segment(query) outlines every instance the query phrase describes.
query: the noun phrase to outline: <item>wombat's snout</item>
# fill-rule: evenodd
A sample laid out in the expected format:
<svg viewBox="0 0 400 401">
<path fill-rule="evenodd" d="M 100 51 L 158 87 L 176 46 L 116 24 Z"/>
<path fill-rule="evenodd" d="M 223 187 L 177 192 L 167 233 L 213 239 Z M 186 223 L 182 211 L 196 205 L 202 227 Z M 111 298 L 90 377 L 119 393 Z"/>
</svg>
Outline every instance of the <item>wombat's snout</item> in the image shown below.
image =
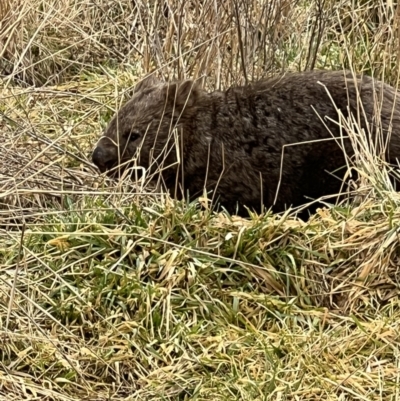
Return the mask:
<svg viewBox="0 0 400 401">
<path fill-rule="evenodd" d="M 116 151 L 114 147 L 98 145 L 94 150 L 92 156 L 92 160 L 94 164 L 98 167 L 101 173 L 103 173 L 108 170 L 114 167 L 117 158 Z"/>
</svg>

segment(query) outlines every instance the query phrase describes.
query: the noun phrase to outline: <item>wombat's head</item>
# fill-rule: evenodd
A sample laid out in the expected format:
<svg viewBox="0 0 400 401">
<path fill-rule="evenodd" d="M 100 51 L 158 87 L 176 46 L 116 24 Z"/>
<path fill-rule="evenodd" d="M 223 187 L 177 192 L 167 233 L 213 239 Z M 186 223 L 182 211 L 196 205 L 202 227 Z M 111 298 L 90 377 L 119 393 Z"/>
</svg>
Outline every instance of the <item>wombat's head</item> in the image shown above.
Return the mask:
<svg viewBox="0 0 400 401">
<path fill-rule="evenodd" d="M 154 166 L 161 163 L 170 164 L 176 161 L 176 144 L 174 140 L 173 129 L 180 124 L 191 119 L 195 111 L 196 100 L 202 91 L 198 84 L 190 80 L 167 84 L 153 77 L 149 76 L 135 87 L 133 96 L 116 114 L 109 123 L 92 154 L 93 163 L 103 172 L 107 171 L 111 176 L 135 164 L 145 168 L 151 168 L 154 172 Z"/>
</svg>

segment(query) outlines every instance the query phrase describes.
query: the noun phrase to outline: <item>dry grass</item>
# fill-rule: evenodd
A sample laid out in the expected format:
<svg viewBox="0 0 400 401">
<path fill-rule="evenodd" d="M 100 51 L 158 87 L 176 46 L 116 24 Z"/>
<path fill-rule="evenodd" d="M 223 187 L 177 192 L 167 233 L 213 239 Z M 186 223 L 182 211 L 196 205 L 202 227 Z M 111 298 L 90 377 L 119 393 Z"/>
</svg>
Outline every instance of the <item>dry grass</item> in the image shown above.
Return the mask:
<svg viewBox="0 0 400 401">
<path fill-rule="evenodd" d="M 305 224 L 289 214 L 254 216 L 248 220 L 199 209 L 197 202 L 188 206 L 129 181 L 116 184 L 102 179 L 91 165 L 89 155 L 106 122 L 144 73 L 154 70 L 165 78 L 203 77 L 208 88 L 224 87 L 288 69 L 338 68 L 344 65 L 398 84 L 398 14 L 391 2 L 347 1 L 184 1 L 32 0 L 0 3 L 0 68 L 2 74 L 0 112 L 0 400 L 382 400 L 400 400 L 399 309 L 399 256 L 400 196 L 389 188 L 387 168 L 364 151 L 362 142 L 354 143 L 359 150 L 355 166 L 364 175 L 354 198 L 334 208 L 321 210 Z"/>
</svg>

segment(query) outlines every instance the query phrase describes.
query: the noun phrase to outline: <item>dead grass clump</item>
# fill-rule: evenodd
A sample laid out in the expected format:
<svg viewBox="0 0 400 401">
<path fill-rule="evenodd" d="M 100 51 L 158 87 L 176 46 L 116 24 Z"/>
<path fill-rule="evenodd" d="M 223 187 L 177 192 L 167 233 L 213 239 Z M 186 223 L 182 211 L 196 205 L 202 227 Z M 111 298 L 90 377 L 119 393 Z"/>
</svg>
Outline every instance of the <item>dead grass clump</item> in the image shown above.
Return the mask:
<svg viewBox="0 0 400 401">
<path fill-rule="evenodd" d="M 40 2 L 25 2 L 23 9 L 16 17 L 18 23 L 5 25 L 7 32 L 0 33 L 0 41 L 5 44 L 4 53 L 0 57 L 3 61 L 3 75 L 34 85 L 54 84 L 79 75 L 81 71 L 99 66 L 122 65 L 131 66 L 140 63 L 139 76 L 155 68 L 162 68 L 165 75 L 174 75 L 179 78 L 186 76 L 201 77 L 213 73 L 217 87 L 223 79 L 228 83 L 241 80 L 244 72 L 245 79 L 254 79 L 269 70 L 288 66 L 289 59 L 283 60 L 277 49 L 293 39 L 293 25 L 300 16 L 294 2 L 275 0 L 263 4 L 255 0 L 250 2 L 231 1 L 217 2 L 212 1 L 200 2 L 195 0 L 182 3 L 171 1 L 133 2 L 126 0 L 115 2 L 78 0 L 52 1 L 45 0 Z M 16 39 L 13 45 L 7 43 L 7 38 L 12 34 Z"/>
<path fill-rule="evenodd" d="M 44 0 L 39 2 L 3 3 L 13 5 L 12 11 L 2 23 L 0 31 L 0 41 L 3 45 L 0 55 L 0 64 L 3 77 L 19 82 L 37 85 L 54 84 L 79 77 L 82 72 L 89 70 L 98 72 L 100 66 L 134 68 L 138 76 L 159 68 L 164 76 L 178 78 L 208 78 L 208 84 L 217 88 L 256 79 L 271 73 L 288 69 L 309 69 L 326 66 L 331 68 L 356 66 L 358 71 L 372 72 L 377 76 L 384 74 L 393 83 L 396 77 L 391 70 L 397 63 L 398 45 L 397 10 L 391 2 L 334 2 L 322 0 L 315 2 L 276 0 L 266 2 L 237 0 L 220 2 L 195 0 L 183 2 L 170 1 L 134 2 L 123 0 L 117 2 L 77 0 L 52 1 Z M 340 52 L 344 44 L 351 52 Z"/>
<path fill-rule="evenodd" d="M 69 210 L 79 199 L 83 193 L 97 193 L 105 183 L 88 159 L 101 128 L 101 118 L 107 114 L 102 105 L 104 98 L 104 89 L 109 83 L 105 80 L 98 79 L 94 84 L 93 77 L 88 76 L 78 84 L 72 83 L 68 85 L 33 90 L 12 88 L 2 90 L 2 103 L 0 107 L 0 216 L 1 226 L 11 228 L 16 225 L 20 227 L 23 222 L 34 221 L 38 223 L 49 210 Z M 117 192 L 137 191 L 134 185 L 129 184 L 113 189 Z M 123 74 L 120 81 L 126 82 L 126 78 Z M 113 184 L 108 181 L 109 189 L 113 188 Z"/>
<path fill-rule="evenodd" d="M 44 0 L 39 2 L 35 1 L 27 1 L 15 17 L 16 23 L 7 22 L 0 37 L 0 42 L 6 45 L 0 57 L 3 66 L 2 75 L 21 83 L 38 86 L 65 82 L 65 78 L 73 79 L 83 71 L 100 64 L 109 65 L 115 62 L 125 62 L 135 47 L 130 40 L 129 30 L 135 25 L 132 19 L 133 5 L 131 1 L 109 2 L 94 2 L 83 0 L 70 0 L 60 1 Z M 8 46 L 7 39 L 11 35 L 15 38 L 13 45 Z"/>
<path fill-rule="evenodd" d="M 331 16 L 332 21 L 336 21 L 330 36 L 339 45 L 344 47 L 345 51 L 342 56 L 343 63 L 346 68 L 353 66 L 357 71 L 380 77 L 384 77 L 386 81 L 395 85 L 398 81 L 399 67 L 398 61 L 399 47 L 399 8 L 396 1 L 375 1 L 367 0 L 354 2 L 344 1 L 335 4 L 335 11 Z"/>
<path fill-rule="evenodd" d="M 14 58 L 17 48 L 22 39 L 21 33 L 23 21 L 27 18 L 26 11 L 22 1 L 18 0 L 3 0 L 0 4 L 0 59 L 0 65 L 1 69 L 6 68 L 11 68 L 10 64 Z"/>
</svg>

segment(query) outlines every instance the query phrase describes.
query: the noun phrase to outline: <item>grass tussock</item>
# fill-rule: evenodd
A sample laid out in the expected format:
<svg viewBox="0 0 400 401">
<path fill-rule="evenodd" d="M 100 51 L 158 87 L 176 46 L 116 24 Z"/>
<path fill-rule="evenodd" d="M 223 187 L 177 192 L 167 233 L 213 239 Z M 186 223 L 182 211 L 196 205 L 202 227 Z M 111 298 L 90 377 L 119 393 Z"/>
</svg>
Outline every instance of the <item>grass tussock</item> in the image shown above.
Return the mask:
<svg viewBox="0 0 400 401">
<path fill-rule="evenodd" d="M 89 156 L 104 126 L 145 73 L 152 71 L 165 78 L 201 78 L 207 88 L 221 88 L 289 69 L 346 68 L 374 75 L 396 86 L 398 79 L 398 10 L 396 2 L 358 1 L 195 1 L 124 1 L 49 0 L 20 2 L 10 0 L 0 4 L 0 293 L 0 400 L 395 400 L 399 398 L 399 254 L 400 198 L 387 179 L 393 172 L 367 149 L 352 121 L 341 121 L 353 139 L 358 156 L 348 164 L 362 174 L 345 203 L 321 210 L 304 223 L 292 213 L 253 215 L 249 220 L 211 211 L 204 197 L 191 204 L 175 201 L 143 182 L 110 181 L 98 175 Z"/>
</svg>

